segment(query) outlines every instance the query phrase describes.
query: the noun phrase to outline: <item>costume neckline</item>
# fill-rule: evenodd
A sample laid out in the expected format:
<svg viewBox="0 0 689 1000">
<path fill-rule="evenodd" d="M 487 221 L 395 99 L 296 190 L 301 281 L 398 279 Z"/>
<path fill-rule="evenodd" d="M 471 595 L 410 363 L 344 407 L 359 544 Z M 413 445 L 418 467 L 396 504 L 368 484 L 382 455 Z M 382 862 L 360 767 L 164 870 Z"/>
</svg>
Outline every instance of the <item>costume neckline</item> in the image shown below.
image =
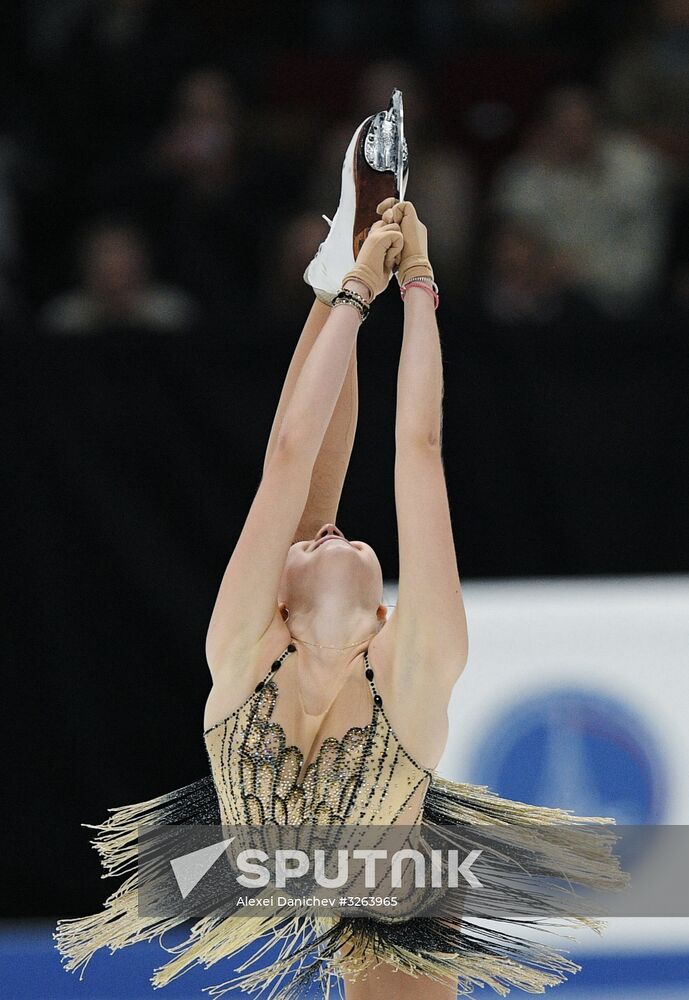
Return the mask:
<svg viewBox="0 0 689 1000">
<path fill-rule="evenodd" d="M 384 720 L 386 727 L 394 737 L 400 750 L 413 766 L 426 775 L 433 775 L 436 768 L 429 768 L 422 765 L 406 750 L 390 721 L 383 706 L 383 700 L 376 688 L 374 678 L 374 671 L 370 664 L 367 647 L 364 651 L 364 660 L 365 676 L 373 697 L 371 719 L 365 727 L 357 726 L 352 727 L 339 739 L 327 736 L 311 764 L 318 760 L 325 744 L 328 740 L 342 744 L 353 731 L 371 732 L 380 718 Z M 276 696 L 279 694 L 279 688 L 272 682 L 273 676 L 281 667 L 286 658 L 298 648 L 291 642 L 271 665 L 269 670 L 244 702 L 226 717 L 204 731 L 204 740 L 215 730 L 229 722 L 254 699 L 258 701 L 266 685 L 270 685 Z M 283 727 L 278 723 L 270 723 L 277 726 L 285 737 L 285 746 L 287 749 L 287 738 Z M 303 761 L 305 756 L 299 747 L 293 747 L 301 756 Z"/>
</svg>

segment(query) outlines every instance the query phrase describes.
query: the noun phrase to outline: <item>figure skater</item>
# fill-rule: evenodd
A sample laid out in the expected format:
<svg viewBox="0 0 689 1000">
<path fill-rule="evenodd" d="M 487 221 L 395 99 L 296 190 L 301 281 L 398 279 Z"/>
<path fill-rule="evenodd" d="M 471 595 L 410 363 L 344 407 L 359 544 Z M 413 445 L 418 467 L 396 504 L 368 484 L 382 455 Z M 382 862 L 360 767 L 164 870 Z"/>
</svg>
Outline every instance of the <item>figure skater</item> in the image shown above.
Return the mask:
<svg viewBox="0 0 689 1000">
<path fill-rule="evenodd" d="M 395 94 L 389 110 L 365 121 L 354 133 L 343 164 L 341 200 L 330 231 L 304 276 L 317 294 L 287 373 L 265 455 L 263 475 L 223 577 L 207 633 L 206 650 L 213 682 L 205 711 L 204 735 L 212 773 L 191 785 L 148 802 L 115 810 L 94 841 L 110 874 L 130 871 L 137 825 L 214 822 L 230 825 L 374 824 L 497 823 L 524 829 L 585 821 L 564 811 L 513 802 L 479 787 L 447 781 L 435 773 L 448 739 L 448 701 L 468 659 L 467 629 L 442 454 L 443 367 L 436 313 L 439 295 L 429 257 L 427 231 L 404 194 L 408 159 L 402 132 L 401 95 Z M 447 1000 L 483 984 L 504 995 L 512 985 L 539 993 L 579 967 L 553 949 L 445 916 L 392 920 L 341 916 L 313 925 L 302 949 L 286 947 L 271 965 L 211 988 L 212 997 L 239 987 L 265 987 L 272 997 L 293 997 L 315 980 L 339 975 L 348 1000 L 382 998 Z M 395 436 L 395 499 L 399 545 L 399 598 L 390 616 L 384 603 L 382 566 L 369 541 L 349 538 L 338 521 L 338 509 L 357 424 L 357 342 L 376 299 L 386 291 L 394 272 L 403 299 L 404 325 L 398 373 Z M 99 946 L 117 947 L 160 935 L 180 921 L 142 916 L 135 907 L 142 874 L 134 872 L 98 915 L 60 922 L 56 939 L 70 969 L 83 967 Z M 286 941 L 296 925 L 279 913 L 244 921 L 233 913 L 213 912 L 198 920 L 172 960 L 156 971 L 152 982 L 160 987 L 196 963 L 207 965 L 232 956 L 260 934 Z M 595 853 L 598 877 L 614 882 L 618 874 L 606 841 Z M 586 882 L 577 857 L 563 874 Z M 298 975 L 290 983 L 283 976 L 297 958 Z"/>
</svg>

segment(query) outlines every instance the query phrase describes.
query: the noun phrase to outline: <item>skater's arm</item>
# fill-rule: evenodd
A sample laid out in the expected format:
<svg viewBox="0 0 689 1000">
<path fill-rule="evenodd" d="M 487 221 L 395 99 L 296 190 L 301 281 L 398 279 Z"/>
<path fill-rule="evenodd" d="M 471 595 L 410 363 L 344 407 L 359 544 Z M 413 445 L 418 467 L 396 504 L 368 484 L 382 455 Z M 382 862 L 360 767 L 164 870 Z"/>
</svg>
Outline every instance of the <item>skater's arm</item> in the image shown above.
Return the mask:
<svg viewBox="0 0 689 1000">
<path fill-rule="evenodd" d="M 339 505 L 353 447 L 356 430 L 358 410 L 358 384 L 356 350 L 355 345 L 341 393 L 313 469 L 309 493 L 299 525 L 295 533 L 294 541 L 312 539 L 325 522 L 337 523 Z"/>
<path fill-rule="evenodd" d="M 206 652 L 211 670 L 220 669 L 226 661 L 252 649 L 268 628 L 275 614 L 280 577 L 307 499 L 314 464 L 344 380 L 360 323 L 359 315 L 353 307 L 342 306 L 332 310 L 303 367 L 286 410 L 276 444 L 223 577 L 207 633 Z"/>
<path fill-rule="evenodd" d="M 360 311 L 350 304 L 334 307 L 303 365 L 283 417 L 276 444 L 223 578 L 209 626 L 206 643 L 207 658 L 212 672 L 250 652 L 268 629 L 276 613 L 278 588 L 287 555 L 304 510 L 314 466 L 346 375 L 361 321 Z M 392 264 L 401 249 L 402 238 L 398 225 L 381 225 L 367 237 L 354 270 L 360 272 L 373 297 L 386 285 Z M 352 271 L 348 278 L 360 277 Z"/>
<path fill-rule="evenodd" d="M 441 450 L 442 400 L 443 390 L 441 350 L 432 299 L 420 289 L 410 289 L 405 300 L 405 327 L 398 379 L 398 401 L 396 431 L 395 490 L 399 545 L 399 586 L 396 612 L 396 647 L 406 652 L 402 668 L 418 672 L 418 664 L 428 664 L 437 680 L 453 684 L 465 666 L 467 655 L 467 630 Z"/>
<path fill-rule="evenodd" d="M 309 492 L 301 519 L 292 542 L 313 538 L 320 527 L 327 522 L 337 523 L 338 507 L 351 455 L 356 430 L 358 410 L 358 389 L 356 345 L 352 352 L 346 377 L 312 472 Z M 284 415 L 303 364 L 330 314 L 330 307 L 316 299 L 312 307 L 293 354 L 278 403 L 264 460 L 264 472 L 275 449 Z M 365 298 L 369 295 L 366 286 L 358 282 L 352 282 L 351 287 Z"/>
<path fill-rule="evenodd" d="M 465 666 L 467 655 L 467 630 L 442 457 L 442 424 L 443 372 L 441 346 L 433 299 L 426 290 L 411 285 L 406 293 L 404 309 L 404 329 L 397 384 L 395 488 L 399 544 L 399 586 L 397 606 L 393 614 L 397 670 L 410 673 L 411 691 L 425 665 L 431 670 L 434 682 L 451 687 Z M 425 254 L 416 253 L 415 258 L 427 256 L 424 226 L 420 231 L 407 237 L 400 270 L 405 281 L 405 254 L 413 255 L 415 241 L 421 240 Z M 421 226 L 412 209 L 412 225 Z"/>
</svg>

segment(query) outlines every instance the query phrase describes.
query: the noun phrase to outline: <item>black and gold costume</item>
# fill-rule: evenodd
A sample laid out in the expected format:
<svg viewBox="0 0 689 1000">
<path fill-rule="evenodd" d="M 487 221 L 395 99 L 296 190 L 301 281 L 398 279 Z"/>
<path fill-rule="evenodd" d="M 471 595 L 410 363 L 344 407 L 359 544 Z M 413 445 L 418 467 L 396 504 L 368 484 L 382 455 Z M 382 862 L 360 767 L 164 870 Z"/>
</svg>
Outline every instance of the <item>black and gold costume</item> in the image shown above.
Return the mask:
<svg viewBox="0 0 689 1000">
<path fill-rule="evenodd" d="M 306 768 L 302 751 L 287 744 L 284 729 L 272 719 L 279 695 L 278 675 L 290 669 L 287 662 L 296 649 L 291 642 L 242 706 L 204 733 L 211 773 L 193 783 L 152 800 L 112 810 L 93 841 L 108 875 L 128 876 L 98 914 L 59 922 L 55 937 L 67 970 L 83 970 L 95 951 L 106 946 L 113 951 L 141 940 L 150 940 L 181 924 L 180 918 L 141 916 L 136 902 L 146 874 L 137 869 L 137 831 L 140 826 L 208 823 L 230 826 L 276 824 L 449 824 L 506 829 L 520 834 L 519 862 L 522 872 L 534 858 L 542 870 L 544 858 L 554 873 L 569 884 L 619 889 L 626 881 L 612 852 L 612 838 L 601 832 L 581 845 L 561 833 L 582 824 L 613 824 L 611 818 L 574 816 L 566 810 L 531 805 L 502 798 L 485 787 L 453 782 L 418 764 L 402 745 L 387 717 L 367 652 L 362 659 L 371 697 L 370 723 L 351 728 L 339 739 L 327 738 Z M 472 992 L 475 985 L 488 986 L 504 997 L 512 986 L 538 994 L 580 968 L 553 948 L 528 939 L 525 933 L 535 922 L 512 917 L 508 931 L 485 927 L 452 910 L 395 921 L 376 916 L 323 916 L 317 913 L 286 914 L 278 909 L 251 920 L 220 908 L 196 920 L 184 942 L 173 949 L 174 957 L 155 971 L 151 982 L 159 988 L 197 963 L 209 967 L 265 936 L 284 947 L 268 965 L 208 988 L 214 998 L 235 988 L 265 990 L 273 998 L 299 997 L 302 989 L 319 979 L 326 990 L 332 976 L 356 977 L 381 961 L 410 974 L 458 982 L 460 995 Z M 598 929 L 598 921 L 582 913 L 572 917 L 572 898 L 549 904 L 549 914 L 559 923 L 584 924 Z M 507 910 L 515 914 L 530 897 L 529 886 L 514 891 Z"/>
</svg>

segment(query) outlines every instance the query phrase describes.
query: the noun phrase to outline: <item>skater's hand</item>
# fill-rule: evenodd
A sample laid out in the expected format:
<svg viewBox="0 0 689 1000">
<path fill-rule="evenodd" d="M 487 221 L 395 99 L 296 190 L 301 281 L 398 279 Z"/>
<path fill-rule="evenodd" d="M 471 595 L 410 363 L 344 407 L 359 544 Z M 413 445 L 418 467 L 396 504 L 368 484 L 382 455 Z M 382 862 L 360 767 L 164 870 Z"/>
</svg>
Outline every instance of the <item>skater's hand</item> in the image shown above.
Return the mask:
<svg viewBox="0 0 689 1000">
<path fill-rule="evenodd" d="M 401 286 L 412 277 L 427 277 L 433 279 L 433 271 L 429 261 L 428 250 L 428 235 L 426 226 L 420 221 L 412 203 L 407 201 L 400 202 L 393 198 L 389 198 L 378 205 L 377 211 L 382 217 L 381 221 L 385 224 L 399 224 L 404 238 L 404 242 L 397 274 L 398 280 Z"/>
<path fill-rule="evenodd" d="M 379 220 L 371 228 L 358 254 L 354 268 L 343 278 L 343 286 L 347 281 L 354 280 L 361 282 L 370 290 L 372 300 L 386 288 L 389 282 L 393 267 L 398 264 L 403 250 L 404 239 L 400 227 L 397 223 L 389 223 Z"/>
</svg>

